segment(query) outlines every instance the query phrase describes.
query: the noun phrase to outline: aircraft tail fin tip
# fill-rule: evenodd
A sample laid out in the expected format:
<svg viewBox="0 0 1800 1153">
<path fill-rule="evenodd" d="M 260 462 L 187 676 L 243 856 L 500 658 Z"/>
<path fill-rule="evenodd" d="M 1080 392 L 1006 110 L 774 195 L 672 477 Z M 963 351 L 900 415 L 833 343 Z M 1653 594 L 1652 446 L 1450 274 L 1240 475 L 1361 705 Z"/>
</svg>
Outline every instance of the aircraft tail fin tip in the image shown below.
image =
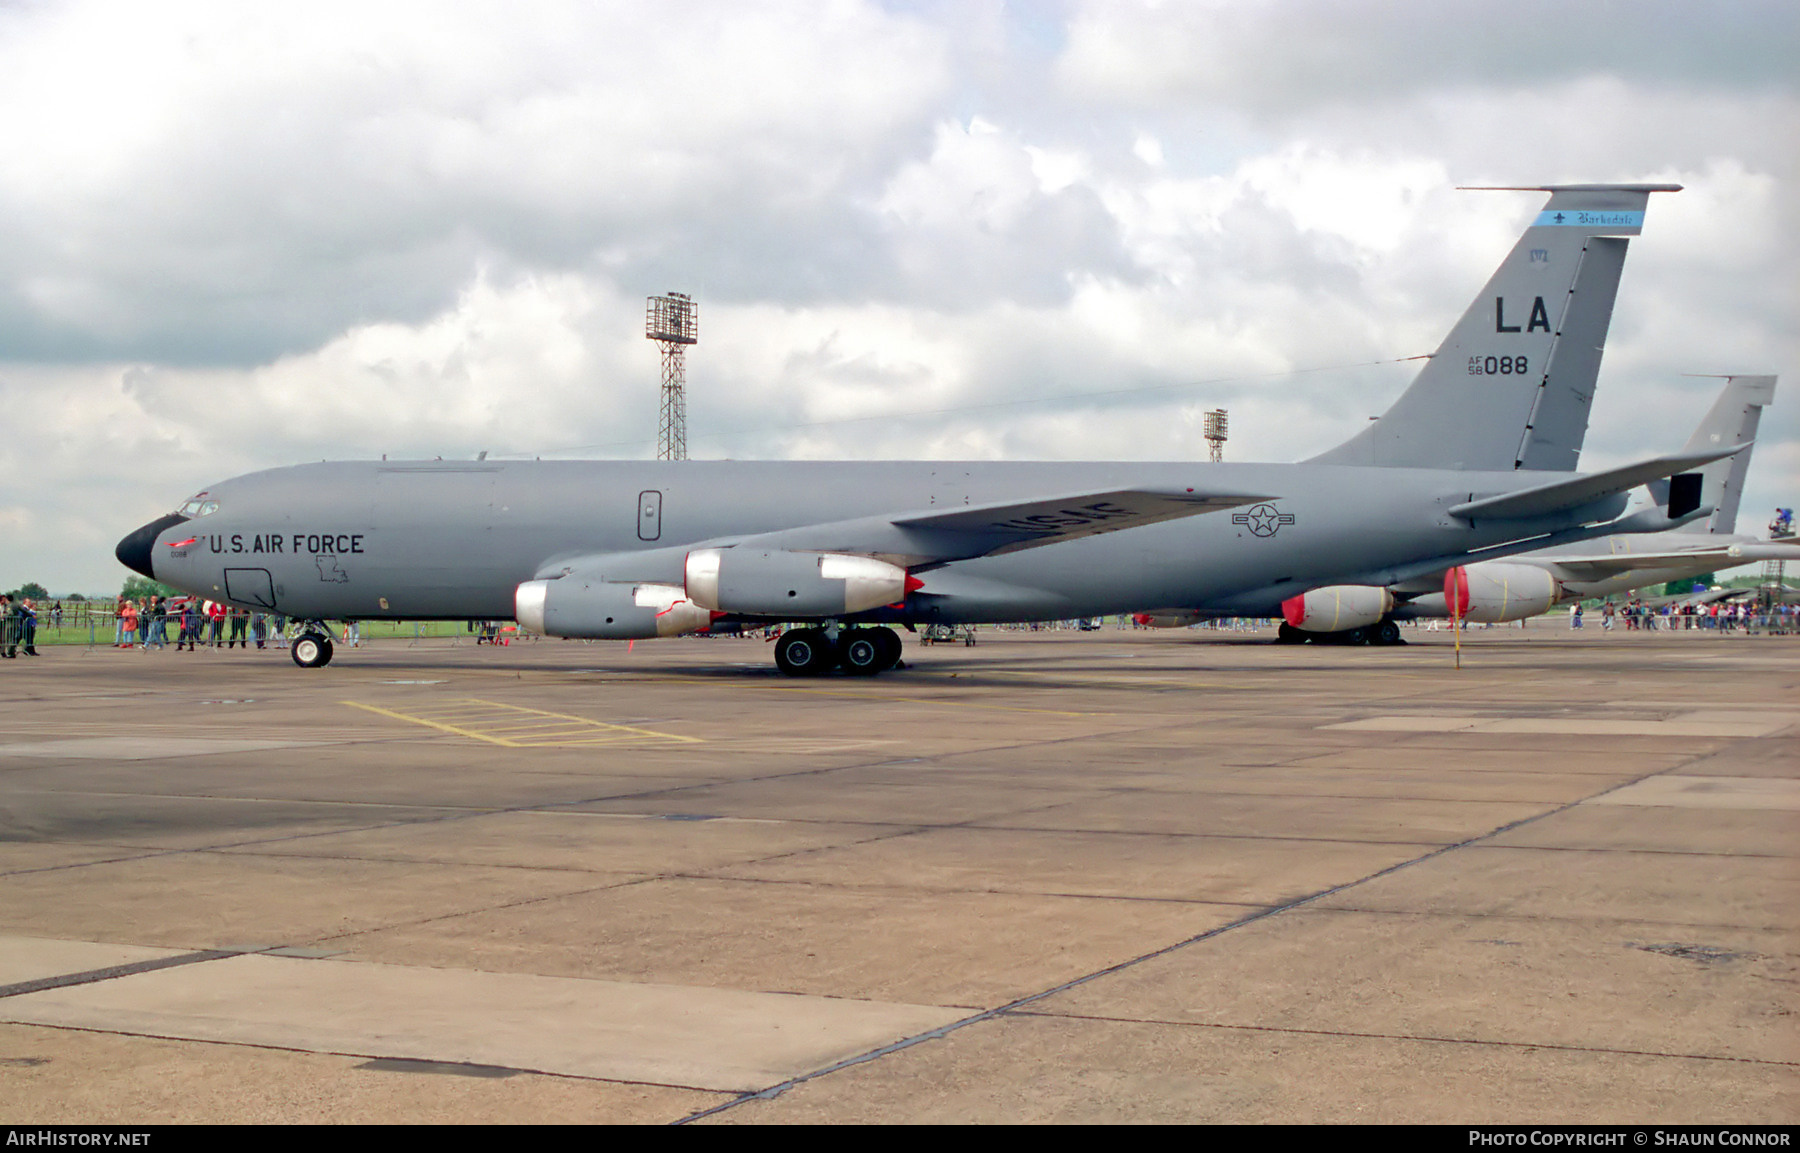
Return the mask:
<svg viewBox="0 0 1800 1153">
<path fill-rule="evenodd" d="M 1726 375 L 1726 385 L 1685 445 L 1683 452 L 1699 452 L 1734 444 L 1749 444 L 1756 439 L 1762 409 L 1773 402 L 1777 375 Z M 1702 470 L 1702 501 L 1716 509 L 1704 527 L 1708 533 L 1733 534 L 1752 451 L 1747 450 L 1709 465 Z"/>
<path fill-rule="evenodd" d="M 1584 441 L 1602 353 L 1629 238 L 1640 233 L 1650 192 L 1679 190 L 1669 184 L 1532 185 L 1528 190 L 1549 192 L 1549 199 L 1411 385 L 1379 420 L 1311 462 L 1479 470 L 1574 470 Z"/>
</svg>

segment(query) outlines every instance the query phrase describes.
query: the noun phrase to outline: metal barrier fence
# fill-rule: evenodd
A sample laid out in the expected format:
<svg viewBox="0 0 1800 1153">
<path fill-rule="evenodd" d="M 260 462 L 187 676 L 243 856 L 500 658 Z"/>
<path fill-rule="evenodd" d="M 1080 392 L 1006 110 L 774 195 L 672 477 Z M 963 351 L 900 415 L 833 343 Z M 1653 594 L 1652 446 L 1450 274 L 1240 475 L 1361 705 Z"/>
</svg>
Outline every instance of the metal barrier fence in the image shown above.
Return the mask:
<svg viewBox="0 0 1800 1153">
<path fill-rule="evenodd" d="M 127 618 L 106 602 L 64 602 L 60 614 L 54 605 L 37 608 L 36 644 L 49 645 L 82 645 L 90 649 L 117 645 L 134 647 L 154 642 L 154 619 L 143 614 Z M 479 643 L 506 644 L 527 637 L 511 620 L 489 622 L 456 620 L 358 623 L 355 637 L 345 637 L 346 622 L 329 622 L 334 640 L 344 644 L 359 640 L 406 640 L 410 647 L 434 641 L 447 642 L 450 647 Z M 300 629 L 300 623 L 282 616 L 282 628 L 274 628 L 274 614 L 267 614 L 263 634 L 265 647 L 285 648 Z M 0 645 L 22 643 L 19 624 L 13 616 L 0 617 Z M 161 641 L 172 647 L 181 635 L 179 614 L 164 617 Z M 207 646 L 213 643 L 211 623 L 203 620 L 196 641 Z M 229 624 L 220 630 L 219 644 L 230 644 Z M 121 626 L 128 618 L 137 623 L 128 635 Z M 246 638 L 255 640 L 254 624 L 246 627 Z"/>
</svg>

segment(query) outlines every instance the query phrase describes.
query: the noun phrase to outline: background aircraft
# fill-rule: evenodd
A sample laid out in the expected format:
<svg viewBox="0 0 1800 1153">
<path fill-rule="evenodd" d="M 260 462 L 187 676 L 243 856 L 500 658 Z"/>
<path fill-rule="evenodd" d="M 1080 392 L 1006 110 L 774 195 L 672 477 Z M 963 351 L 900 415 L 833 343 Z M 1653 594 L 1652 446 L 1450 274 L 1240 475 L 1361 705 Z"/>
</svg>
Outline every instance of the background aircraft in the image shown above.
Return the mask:
<svg viewBox="0 0 1800 1153">
<path fill-rule="evenodd" d="M 255 473 L 219 484 L 120 541 L 116 555 L 131 568 L 186 590 L 307 620 L 515 617 L 524 627 L 553 636 L 627 639 L 678 634 L 721 620 L 808 623 L 783 635 L 775 659 L 788 674 L 876 673 L 895 664 L 901 645 L 890 624 L 999 622 L 1126 613 L 1145 604 L 1205 605 L 1225 615 L 1275 615 L 1283 602 L 1324 586 L 1387 588 L 1481 558 L 1617 533 L 1659 531 L 1706 514 L 1692 485 L 1676 484 L 1668 503 L 1625 516 L 1628 490 L 1732 454 L 1730 446 L 1658 458 L 1594 474 L 1574 474 L 1628 239 L 1639 233 L 1649 194 L 1677 185 L 1552 185 L 1548 202 L 1412 384 L 1381 419 L 1332 451 L 1303 464 L 923 462 L 330 462 Z M 298 664 L 321 665 L 331 658 L 328 633 L 312 628 L 291 649 Z"/>
<path fill-rule="evenodd" d="M 1729 376 L 1725 387 L 1682 451 L 1693 454 L 1717 447 L 1743 446 L 1743 451 L 1705 466 L 1696 473 L 1700 504 L 1713 510 L 1710 517 L 1658 534 L 1621 535 L 1478 562 L 1378 590 L 1359 587 L 1325 587 L 1285 602 L 1281 638 L 1291 643 L 1305 641 L 1393 643 L 1399 638 L 1393 620 L 1448 618 L 1445 578 L 1460 580 L 1466 621 L 1499 624 L 1538 615 L 1557 605 L 1677 581 L 1768 559 L 1800 559 L 1800 542 L 1764 540 L 1734 531 L 1761 410 L 1773 400 L 1776 376 Z M 1136 615 L 1137 622 L 1151 627 L 1183 627 L 1211 615 L 1199 610 L 1164 609 Z M 1667 481 L 1650 485 L 1650 500 L 1665 507 L 1672 496 Z"/>
<path fill-rule="evenodd" d="M 1712 446 L 1742 444 L 1745 451 L 1701 468 L 1701 502 L 1714 508 L 1711 517 L 1661 534 L 1604 538 L 1585 545 L 1564 546 L 1465 567 L 1469 606 L 1464 618 L 1477 623 L 1501 623 L 1539 614 L 1551 606 L 1690 579 L 1721 570 L 1771 559 L 1800 560 L 1800 542 L 1766 540 L 1734 531 L 1761 410 L 1773 401 L 1776 376 L 1733 376 L 1683 450 L 1692 453 Z M 1444 592 L 1437 591 L 1411 600 L 1394 611 L 1397 618 L 1448 616 Z M 1669 499 L 1668 485 L 1651 485 L 1652 498 L 1663 504 Z"/>
</svg>

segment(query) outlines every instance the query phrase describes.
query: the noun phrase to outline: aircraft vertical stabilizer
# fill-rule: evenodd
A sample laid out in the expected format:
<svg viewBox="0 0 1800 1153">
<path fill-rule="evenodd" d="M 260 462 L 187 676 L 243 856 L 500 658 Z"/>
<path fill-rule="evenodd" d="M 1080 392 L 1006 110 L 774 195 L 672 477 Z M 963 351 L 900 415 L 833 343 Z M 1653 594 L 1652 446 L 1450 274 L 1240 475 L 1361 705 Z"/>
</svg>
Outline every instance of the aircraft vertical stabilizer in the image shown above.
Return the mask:
<svg viewBox="0 0 1800 1153">
<path fill-rule="evenodd" d="M 1754 441 L 1759 424 L 1762 408 L 1772 403 L 1777 377 L 1773 375 L 1734 375 L 1726 377 L 1728 384 L 1683 449 L 1684 453 L 1695 453 Z M 1715 534 L 1733 534 L 1736 530 L 1736 519 L 1752 452 L 1746 451 L 1702 468 L 1701 504 L 1711 504 L 1715 509 L 1706 530 Z"/>
<path fill-rule="evenodd" d="M 1479 470 L 1574 470 L 1584 438 L 1603 348 L 1629 237 L 1639 234 L 1650 192 L 1679 190 L 1679 185 L 1649 184 L 1543 186 L 1529 190 L 1552 193 L 1545 206 L 1415 380 L 1383 416 L 1349 440 L 1307 463 Z"/>
</svg>

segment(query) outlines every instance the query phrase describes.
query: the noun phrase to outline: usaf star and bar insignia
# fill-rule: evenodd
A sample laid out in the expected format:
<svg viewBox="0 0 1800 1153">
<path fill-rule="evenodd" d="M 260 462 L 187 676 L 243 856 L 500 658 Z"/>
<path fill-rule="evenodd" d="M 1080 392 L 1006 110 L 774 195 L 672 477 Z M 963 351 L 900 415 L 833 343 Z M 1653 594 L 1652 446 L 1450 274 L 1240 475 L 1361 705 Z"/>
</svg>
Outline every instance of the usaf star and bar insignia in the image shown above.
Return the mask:
<svg viewBox="0 0 1800 1153">
<path fill-rule="evenodd" d="M 1293 514 L 1283 513 L 1273 504 L 1264 503 L 1253 506 L 1246 511 L 1233 514 L 1232 519 L 1233 524 L 1246 527 L 1257 537 L 1273 537 L 1281 527 L 1294 524 L 1296 519 Z"/>
</svg>

